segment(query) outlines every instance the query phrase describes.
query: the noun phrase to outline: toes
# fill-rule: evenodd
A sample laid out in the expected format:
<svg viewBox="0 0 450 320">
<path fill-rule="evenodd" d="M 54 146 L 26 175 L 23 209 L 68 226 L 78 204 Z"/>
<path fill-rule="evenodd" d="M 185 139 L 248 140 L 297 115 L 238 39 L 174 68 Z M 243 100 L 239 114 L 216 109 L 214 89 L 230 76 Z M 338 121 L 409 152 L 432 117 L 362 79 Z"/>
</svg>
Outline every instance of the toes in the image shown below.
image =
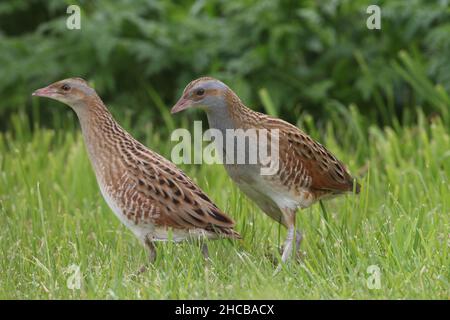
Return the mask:
<svg viewBox="0 0 450 320">
<path fill-rule="evenodd" d="M 144 265 L 140 267 L 137 273 L 138 275 L 144 273 L 148 270 L 148 266 L 146 265 Z"/>
</svg>

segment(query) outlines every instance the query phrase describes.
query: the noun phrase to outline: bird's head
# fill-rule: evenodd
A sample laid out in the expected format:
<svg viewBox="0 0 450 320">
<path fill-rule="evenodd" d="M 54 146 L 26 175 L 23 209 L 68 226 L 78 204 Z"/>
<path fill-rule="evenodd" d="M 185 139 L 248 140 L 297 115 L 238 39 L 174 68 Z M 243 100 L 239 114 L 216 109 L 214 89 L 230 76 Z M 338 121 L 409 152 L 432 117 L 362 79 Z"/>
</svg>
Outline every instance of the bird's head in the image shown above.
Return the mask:
<svg viewBox="0 0 450 320">
<path fill-rule="evenodd" d="M 202 77 L 189 83 L 184 90 L 182 96 L 171 110 L 172 115 L 173 114 L 192 107 L 201 108 L 207 111 L 212 111 L 218 108 L 225 108 L 227 105 L 227 93 L 231 90 L 224 83 L 216 79 L 209 77 Z"/>
<path fill-rule="evenodd" d="M 69 79 L 62 80 L 49 85 L 49 86 L 39 89 L 33 92 L 32 96 L 36 96 L 45 97 L 59 101 L 70 106 L 75 109 L 84 106 L 90 98 L 96 97 L 96 91 L 90 87 L 86 81 L 80 78 L 67 78 Z"/>
</svg>

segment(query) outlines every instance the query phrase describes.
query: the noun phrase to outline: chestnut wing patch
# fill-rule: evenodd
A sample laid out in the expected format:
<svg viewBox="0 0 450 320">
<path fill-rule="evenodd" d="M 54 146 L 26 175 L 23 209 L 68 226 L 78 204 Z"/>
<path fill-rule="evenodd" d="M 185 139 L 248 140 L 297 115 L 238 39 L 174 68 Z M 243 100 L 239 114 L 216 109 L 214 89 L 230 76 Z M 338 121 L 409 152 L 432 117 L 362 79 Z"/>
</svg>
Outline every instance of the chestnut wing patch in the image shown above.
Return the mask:
<svg viewBox="0 0 450 320">
<path fill-rule="evenodd" d="M 315 141 L 296 127 L 282 120 L 267 117 L 263 125 L 267 128 L 280 130 L 280 158 L 285 167 L 280 170 L 282 176 L 284 171 L 288 172 L 298 182 L 306 184 L 313 190 L 318 190 L 329 191 L 335 193 L 344 192 L 353 190 L 353 179 L 345 167 L 335 156 L 319 143 Z M 356 192 L 359 193 L 359 183 L 356 186 Z M 295 175 L 295 172 L 300 172 L 300 175 Z"/>
<path fill-rule="evenodd" d="M 153 218 L 156 224 L 174 228 L 187 229 L 191 229 L 198 228 L 219 233 L 229 233 L 231 228 L 234 226 L 234 221 L 222 212 L 197 185 L 192 182 L 184 173 L 173 165 L 160 162 L 157 165 L 139 166 L 136 173 L 137 185 L 141 200 L 150 199 L 159 208 L 158 215 Z"/>
</svg>

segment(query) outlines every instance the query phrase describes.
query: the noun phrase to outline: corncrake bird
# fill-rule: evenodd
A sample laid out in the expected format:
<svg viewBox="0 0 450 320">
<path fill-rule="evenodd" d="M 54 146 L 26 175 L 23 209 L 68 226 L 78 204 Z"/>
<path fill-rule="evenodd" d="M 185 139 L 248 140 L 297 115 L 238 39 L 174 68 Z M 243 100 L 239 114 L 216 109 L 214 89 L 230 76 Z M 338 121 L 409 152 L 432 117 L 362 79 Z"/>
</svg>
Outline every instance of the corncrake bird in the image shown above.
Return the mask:
<svg viewBox="0 0 450 320">
<path fill-rule="evenodd" d="M 206 111 L 210 127 L 220 131 L 224 140 L 218 149 L 225 167 L 230 177 L 247 196 L 251 199 L 269 216 L 283 225 L 287 228 L 287 234 L 282 255 L 282 262 L 286 261 L 291 254 L 294 242 L 298 250 L 303 235 L 296 230 L 295 221 L 297 208 L 307 208 L 319 200 L 354 191 L 359 194 L 360 185 L 356 183 L 343 164 L 323 146 L 296 127 L 282 120 L 251 110 L 244 105 L 239 98 L 229 87 L 219 80 L 209 77 L 203 77 L 189 83 L 185 89 L 181 97 L 170 112 L 175 113 L 190 108 L 199 108 Z M 278 166 L 272 174 L 262 174 L 263 163 L 261 158 L 255 163 L 247 162 L 255 151 L 255 142 L 257 147 L 264 147 L 259 139 L 244 148 L 236 146 L 237 139 L 226 132 L 230 130 L 246 132 L 250 129 L 258 131 L 265 129 L 269 132 L 278 132 L 277 143 L 272 151 L 278 154 Z M 245 152 L 245 163 L 239 163 L 230 160 L 228 154 L 231 149 L 224 147 L 230 145 L 229 139 L 236 139 L 231 142 L 233 157 L 236 151 Z"/>
<path fill-rule="evenodd" d="M 93 167 L 100 190 L 106 202 L 122 223 L 126 225 L 149 250 L 149 258 L 152 263 L 156 257 L 154 242 L 171 240 L 178 241 L 193 239 L 213 239 L 221 237 L 232 238 L 240 238 L 239 234 L 233 230 L 234 221 L 222 212 L 196 184 L 171 162 L 147 148 L 135 139 L 116 122 L 96 92 L 82 78 L 70 78 L 52 84 L 34 92 L 33 96 L 47 97 L 69 105 L 76 113 L 80 122 L 83 136 L 90 160 Z M 202 252 L 207 256 L 207 247 L 203 242 Z"/>
</svg>

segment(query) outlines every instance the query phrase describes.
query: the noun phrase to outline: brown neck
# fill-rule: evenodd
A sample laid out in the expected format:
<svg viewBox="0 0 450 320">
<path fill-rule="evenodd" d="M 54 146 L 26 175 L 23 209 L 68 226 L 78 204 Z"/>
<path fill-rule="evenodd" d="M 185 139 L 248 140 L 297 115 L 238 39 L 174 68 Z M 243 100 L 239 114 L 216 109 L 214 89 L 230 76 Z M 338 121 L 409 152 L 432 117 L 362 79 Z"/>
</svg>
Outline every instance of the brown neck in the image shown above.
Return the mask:
<svg viewBox="0 0 450 320">
<path fill-rule="evenodd" d="M 97 176 L 107 169 L 104 164 L 112 164 L 114 160 L 114 155 L 120 154 L 119 150 L 122 142 L 126 140 L 132 139 L 117 123 L 99 97 L 92 97 L 83 108 L 79 108 L 76 112 L 79 119 L 88 154 Z"/>
<path fill-rule="evenodd" d="M 228 107 L 228 111 L 230 116 L 233 120 L 233 122 L 237 124 L 236 127 L 247 127 L 247 124 L 257 121 L 258 117 L 258 113 L 249 108 L 245 106 L 239 98 L 233 91 L 229 90 L 226 95 L 226 99 Z"/>
</svg>

